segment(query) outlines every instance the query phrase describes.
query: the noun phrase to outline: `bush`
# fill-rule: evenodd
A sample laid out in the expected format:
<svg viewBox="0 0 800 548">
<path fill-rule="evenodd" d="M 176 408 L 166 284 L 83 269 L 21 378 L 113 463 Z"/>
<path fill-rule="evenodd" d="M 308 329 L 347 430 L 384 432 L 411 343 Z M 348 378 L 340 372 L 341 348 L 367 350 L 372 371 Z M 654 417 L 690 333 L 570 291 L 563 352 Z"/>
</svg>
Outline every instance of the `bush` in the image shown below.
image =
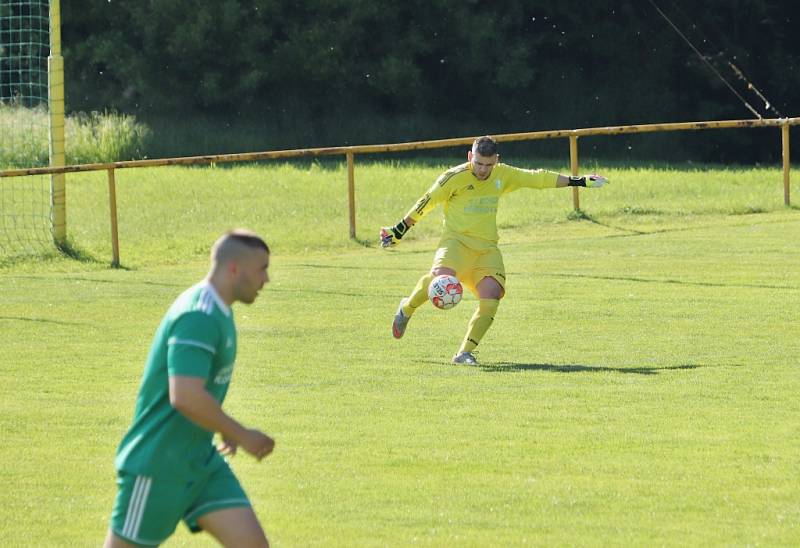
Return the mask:
<svg viewBox="0 0 800 548">
<path fill-rule="evenodd" d="M 66 164 L 109 162 L 143 158 L 151 133 L 148 127 L 137 121 L 133 116 L 111 112 L 93 112 L 89 114 L 79 113 L 68 116 L 65 121 Z M 48 133 L 48 114 L 46 109 L 41 107 L 29 108 L 0 104 L 0 168 L 14 168 L 39 167 L 48 165 L 49 152 Z"/>
</svg>

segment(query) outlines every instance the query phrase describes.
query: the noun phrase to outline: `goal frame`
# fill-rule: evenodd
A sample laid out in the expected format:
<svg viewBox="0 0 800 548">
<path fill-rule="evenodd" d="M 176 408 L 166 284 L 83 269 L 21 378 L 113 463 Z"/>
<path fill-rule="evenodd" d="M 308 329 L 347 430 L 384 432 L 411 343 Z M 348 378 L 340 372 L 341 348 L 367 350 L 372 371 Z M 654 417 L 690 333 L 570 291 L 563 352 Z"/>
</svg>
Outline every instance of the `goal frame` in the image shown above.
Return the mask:
<svg viewBox="0 0 800 548">
<path fill-rule="evenodd" d="M 60 0 L 49 0 L 50 40 L 50 53 L 48 57 L 48 100 L 49 122 L 49 166 L 54 167 L 63 167 L 65 163 L 65 123 L 64 62 L 61 52 L 61 25 Z M 66 246 L 67 225 L 66 216 L 66 188 L 65 173 L 51 173 L 50 180 L 51 222 L 51 229 L 55 245 L 60 248 Z"/>
</svg>

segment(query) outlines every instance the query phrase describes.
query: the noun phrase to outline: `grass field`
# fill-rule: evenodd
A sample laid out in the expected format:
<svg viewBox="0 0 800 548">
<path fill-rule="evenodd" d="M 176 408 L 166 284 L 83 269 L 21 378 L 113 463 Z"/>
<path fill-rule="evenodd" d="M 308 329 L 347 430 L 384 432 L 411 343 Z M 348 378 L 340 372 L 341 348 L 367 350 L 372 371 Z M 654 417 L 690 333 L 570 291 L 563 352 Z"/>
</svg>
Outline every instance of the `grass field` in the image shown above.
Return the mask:
<svg viewBox="0 0 800 548">
<path fill-rule="evenodd" d="M 111 270 L 104 174 L 71 177 L 68 189 L 70 234 L 81 261 L 51 256 L 0 261 L 0 425 L 5 449 L 0 455 L 0 543 L 4 546 L 97 546 L 104 535 L 115 491 L 112 453 L 130 420 L 144 359 L 153 333 L 165 309 L 179 292 L 205 275 L 207 248 L 221 229 L 243 224 L 264 233 L 273 248 L 272 282 L 253 306 L 236 306 L 240 356 L 225 408 L 245 423 L 263 428 L 277 439 L 276 452 L 260 465 L 240 454 L 233 464 L 275 546 L 762 545 L 800 545 L 800 336 L 800 210 L 783 207 L 778 170 L 597 168 L 612 179 L 610 187 L 581 193 L 584 215 L 572 215 L 569 190 L 520 191 L 501 202 L 502 247 L 509 276 L 508 293 L 479 351 L 480 366 L 450 365 L 476 301 L 470 296 L 453 311 L 419 310 L 402 341 L 392 340 L 389 325 L 398 301 L 430 265 L 440 216 L 424 220 L 396 252 L 383 252 L 372 243 L 378 227 L 400 217 L 438 173 L 440 165 L 357 165 L 358 240 L 348 241 L 344 169 L 314 164 L 306 166 L 131 170 L 118 173 L 122 269 Z M 208 537 L 190 536 L 181 525 L 167 546 L 214 545 Z"/>
</svg>

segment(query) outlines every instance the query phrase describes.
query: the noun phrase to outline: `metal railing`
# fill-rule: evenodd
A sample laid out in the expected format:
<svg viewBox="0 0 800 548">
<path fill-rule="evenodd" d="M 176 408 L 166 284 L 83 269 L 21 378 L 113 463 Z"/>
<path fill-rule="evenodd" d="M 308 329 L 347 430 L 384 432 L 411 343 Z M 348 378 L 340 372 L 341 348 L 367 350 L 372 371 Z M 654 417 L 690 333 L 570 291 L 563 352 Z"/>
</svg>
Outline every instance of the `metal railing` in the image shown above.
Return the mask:
<svg viewBox="0 0 800 548">
<path fill-rule="evenodd" d="M 0 178 L 107 170 L 108 176 L 110 215 L 113 260 L 112 265 L 119 266 L 119 243 L 117 231 L 117 220 L 115 170 L 120 169 L 181 165 L 194 165 L 344 155 L 347 163 L 349 223 L 349 237 L 356 238 L 355 197 L 355 155 L 435 149 L 471 145 L 476 137 L 464 137 L 448 139 L 385 144 L 298 149 L 234 154 L 210 155 L 174 158 L 128 161 L 6 170 L 0 171 Z M 790 205 L 790 150 L 789 127 L 800 124 L 800 117 L 789 118 L 690 122 L 600 127 L 492 135 L 498 142 L 506 142 L 565 138 L 569 138 L 570 164 L 571 174 L 578 175 L 579 165 L 578 139 L 587 136 L 735 128 L 780 127 L 781 135 L 784 205 Z M 577 210 L 580 206 L 579 189 L 573 186 L 573 207 Z"/>
</svg>

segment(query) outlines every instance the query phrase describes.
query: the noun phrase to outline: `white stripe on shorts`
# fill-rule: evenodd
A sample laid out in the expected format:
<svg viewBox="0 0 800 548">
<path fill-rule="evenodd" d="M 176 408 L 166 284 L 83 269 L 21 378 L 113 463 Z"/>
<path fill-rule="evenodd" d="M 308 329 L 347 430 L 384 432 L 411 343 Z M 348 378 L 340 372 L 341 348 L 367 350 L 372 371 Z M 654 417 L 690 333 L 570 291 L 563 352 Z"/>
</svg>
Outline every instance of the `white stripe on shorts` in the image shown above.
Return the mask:
<svg viewBox="0 0 800 548">
<path fill-rule="evenodd" d="M 139 530 L 143 516 L 144 510 L 149 492 L 152 482 L 151 478 L 144 476 L 137 476 L 133 489 L 133 493 L 129 502 L 122 533 L 126 537 L 135 540 L 138 538 Z"/>
</svg>

